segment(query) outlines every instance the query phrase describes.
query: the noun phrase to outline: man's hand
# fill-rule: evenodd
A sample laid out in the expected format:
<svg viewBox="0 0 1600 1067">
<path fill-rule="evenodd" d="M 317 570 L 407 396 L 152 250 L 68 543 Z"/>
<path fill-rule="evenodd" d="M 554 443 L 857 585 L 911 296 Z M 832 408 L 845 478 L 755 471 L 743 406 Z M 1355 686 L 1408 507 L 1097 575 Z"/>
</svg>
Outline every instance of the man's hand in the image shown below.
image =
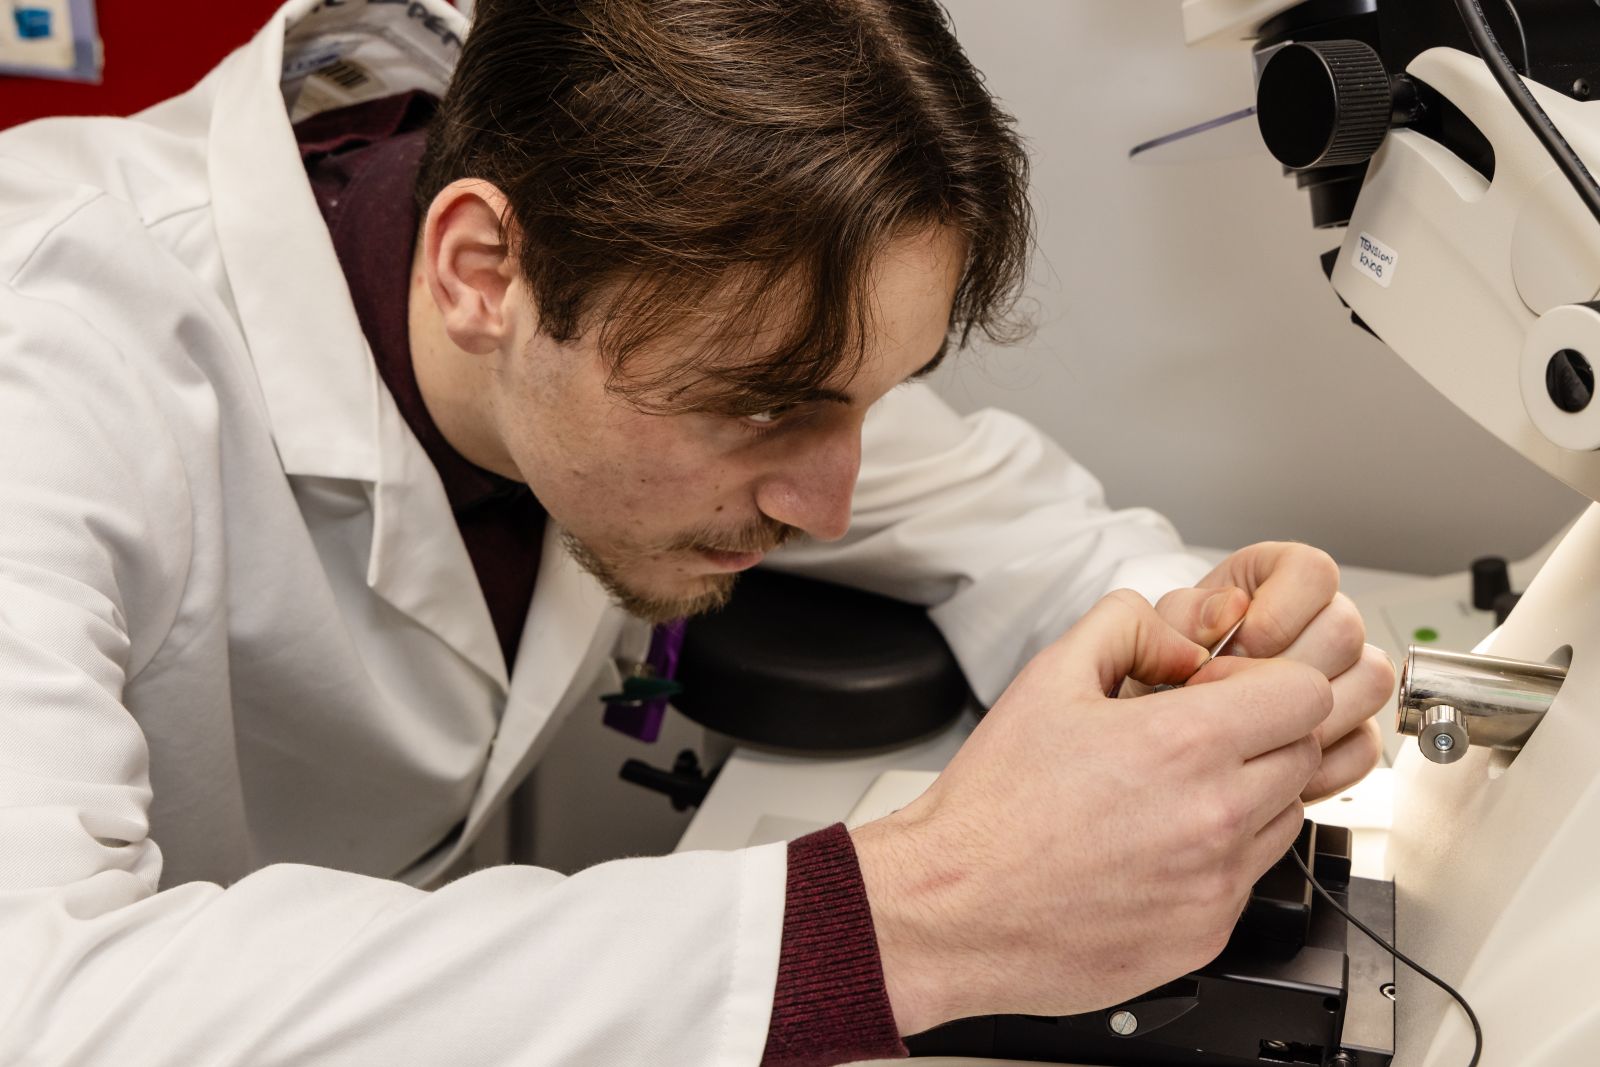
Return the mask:
<svg viewBox="0 0 1600 1067">
<path fill-rule="evenodd" d="M 1364 644 L 1365 632 L 1361 615 L 1349 598 L 1338 592 L 1339 568 L 1326 553 L 1299 543 L 1261 543 L 1238 551 L 1219 564 L 1196 588 L 1172 591 L 1156 605 L 1160 616 L 1188 637 L 1208 646 L 1221 638 L 1243 613 L 1246 621 L 1228 648 L 1233 655 L 1257 658 L 1283 657 L 1313 666 L 1333 682 L 1334 710 L 1316 735 L 1323 754 L 1320 769 L 1307 786 L 1303 799 L 1308 803 L 1336 794 L 1359 781 L 1378 763 L 1382 740 L 1374 716 L 1391 695 L 1395 677 L 1394 665 L 1381 650 Z"/>
<path fill-rule="evenodd" d="M 928 792 L 900 812 L 858 829 L 854 836 L 875 924 L 891 1001 L 902 1033 L 914 1033 L 954 1018 L 991 1013 L 1067 1014 L 1093 1010 L 1148 990 L 1211 961 L 1223 947 L 1256 879 L 1288 849 L 1299 829 L 1303 810 L 1299 797 L 1322 759 L 1314 734 L 1335 704 L 1322 670 L 1286 660 L 1223 659 L 1206 666 L 1191 686 L 1128 701 L 1106 695 L 1126 675 L 1151 685 L 1184 681 L 1205 660 L 1205 650 L 1171 627 L 1138 595 L 1124 590 L 1107 597 L 1018 676 Z"/>
</svg>

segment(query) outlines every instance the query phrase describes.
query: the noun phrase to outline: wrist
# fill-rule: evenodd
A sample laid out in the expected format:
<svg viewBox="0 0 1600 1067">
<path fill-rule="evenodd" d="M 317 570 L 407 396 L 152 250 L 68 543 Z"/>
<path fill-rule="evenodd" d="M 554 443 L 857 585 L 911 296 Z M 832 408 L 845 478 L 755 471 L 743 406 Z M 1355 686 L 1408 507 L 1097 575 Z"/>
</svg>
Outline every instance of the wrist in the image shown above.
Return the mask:
<svg viewBox="0 0 1600 1067">
<path fill-rule="evenodd" d="M 951 979 L 950 945 L 955 926 L 951 911 L 956 886 L 963 880 L 959 869 L 941 869 L 936 862 L 942 851 L 927 847 L 927 826 L 900 813 L 857 828 L 851 834 L 866 891 L 883 969 L 885 985 L 900 1036 L 910 1035 L 977 1012 L 965 1010 L 959 992 L 962 987 Z"/>
</svg>

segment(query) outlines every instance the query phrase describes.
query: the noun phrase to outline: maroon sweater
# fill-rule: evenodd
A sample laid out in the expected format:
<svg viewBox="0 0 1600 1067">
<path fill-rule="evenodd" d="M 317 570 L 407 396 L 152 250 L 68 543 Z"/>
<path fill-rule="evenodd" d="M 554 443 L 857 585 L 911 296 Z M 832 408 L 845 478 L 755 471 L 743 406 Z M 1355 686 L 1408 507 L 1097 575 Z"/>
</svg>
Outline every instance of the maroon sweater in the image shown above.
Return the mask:
<svg viewBox="0 0 1600 1067">
<path fill-rule="evenodd" d="M 434 100 L 424 94 L 410 93 L 320 114 L 295 127 L 311 187 L 327 225 L 360 322 L 382 376 L 402 414 L 438 472 L 479 581 L 510 671 L 532 596 L 546 515 L 528 487 L 474 466 L 449 445 L 426 409 L 413 372 L 409 339 L 410 266 L 420 221 L 411 193 Z M 763 1067 L 825 1067 L 854 1060 L 905 1056 L 886 991 L 865 889 L 851 839 L 841 824 L 789 844 L 786 901 L 777 984 Z"/>
</svg>

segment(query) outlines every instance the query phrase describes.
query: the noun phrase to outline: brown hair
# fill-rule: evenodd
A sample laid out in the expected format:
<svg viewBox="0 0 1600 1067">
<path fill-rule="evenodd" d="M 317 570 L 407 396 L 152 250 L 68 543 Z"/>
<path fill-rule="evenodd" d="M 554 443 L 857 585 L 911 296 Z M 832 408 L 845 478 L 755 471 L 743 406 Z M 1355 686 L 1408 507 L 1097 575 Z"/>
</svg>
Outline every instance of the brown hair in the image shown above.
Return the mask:
<svg viewBox="0 0 1600 1067">
<path fill-rule="evenodd" d="M 494 183 L 509 200 L 507 225 L 548 335 L 565 342 L 594 327 L 615 388 L 642 405 L 670 410 L 687 388 L 711 385 L 715 397 L 696 406 L 751 412 L 784 405 L 855 372 L 869 334 L 867 273 L 885 242 L 936 223 L 963 234 L 968 254 L 949 326 L 964 346 L 975 331 L 1006 341 L 1023 331 L 1012 315 L 1031 244 L 1026 155 L 1012 127 L 955 41 L 946 14 L 934 0 L 481 0 L 454 77 L 432 127 L 416 192 L 424 207 L 453 179 L 473 176 Z M 697 335 L 696 351 L 644 373 L 627 357 L 674 330 Z M 781 322 L 785 336 L 753 344 L 756 329 Z"/>
</svg>

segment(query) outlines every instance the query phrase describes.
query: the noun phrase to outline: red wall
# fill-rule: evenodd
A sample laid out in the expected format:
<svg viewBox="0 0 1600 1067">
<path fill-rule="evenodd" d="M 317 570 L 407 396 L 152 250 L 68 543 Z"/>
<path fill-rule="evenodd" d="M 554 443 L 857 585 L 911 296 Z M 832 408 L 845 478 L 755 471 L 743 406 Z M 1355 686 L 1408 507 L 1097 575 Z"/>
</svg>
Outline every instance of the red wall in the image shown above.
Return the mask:
<svg viewBox="0 0 1600 1067">
<path fill-rule="evenodd" d="M 28 78 L 0 77 L 0 128 L 49 114 L 127 114 L 188 89 L 230 51 L 249 40 L 278 7 L 280 0 L 99 0 L 96 6 L 105 59 L 103 84 L 92 85 Z"/>
</svg>

